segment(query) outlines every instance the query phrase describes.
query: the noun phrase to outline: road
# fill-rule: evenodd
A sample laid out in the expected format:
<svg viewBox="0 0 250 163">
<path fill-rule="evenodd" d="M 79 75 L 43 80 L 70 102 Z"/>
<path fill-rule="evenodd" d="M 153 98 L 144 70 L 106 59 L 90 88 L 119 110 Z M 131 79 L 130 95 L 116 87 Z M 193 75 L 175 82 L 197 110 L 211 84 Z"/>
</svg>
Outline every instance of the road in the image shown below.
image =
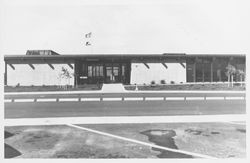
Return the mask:
<svg viewBox="0 0 250 163">
<path fill-rule="evenodd" d="M 31 118 L 54 117 L 70 117 L 93 116 L 152 116 L 175 115 L 205 115 L 228 114 L 246 114 L 246 104 L 245 100 L 202 100 L 200 101 L 123 101 L 111 102 L 107 101 L 91 102 L 29 102 L 19 102 L 5 103 L 5 118 Z"/>
</svg>

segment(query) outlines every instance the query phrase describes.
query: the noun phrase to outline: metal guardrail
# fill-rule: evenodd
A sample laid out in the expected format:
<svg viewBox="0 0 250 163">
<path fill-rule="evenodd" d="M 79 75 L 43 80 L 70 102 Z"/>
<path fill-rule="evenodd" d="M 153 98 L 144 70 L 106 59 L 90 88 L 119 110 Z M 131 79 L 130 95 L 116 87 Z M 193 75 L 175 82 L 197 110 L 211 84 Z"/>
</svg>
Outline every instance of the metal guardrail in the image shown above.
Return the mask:
<svg viewBox="0 0 250 163">
<path fill-rule="evenodd" d="M 235 93 L 218 93 L 214 92 L 216 93 L 132 93 L 134 94 L 128 93 L 123 93 L 121 94 L 117 93 L 113 93 L 83 94 L 65 94 L 55 95 L 51 94 L 45 95 L 5 95 L 5 102 L 37 102 L 41 101 L 46 102 L 46 98 L 50 103 L 49 99 L 50 100 L 54 102 L 71 101 L 77 102 L 76 101 L 82 102 L 83 101 L 167 101 L 176 100 L 180 101 L 201 100 L 245 100 L 246 98 L 246 94 L 237 92 Z"/>
</svg>

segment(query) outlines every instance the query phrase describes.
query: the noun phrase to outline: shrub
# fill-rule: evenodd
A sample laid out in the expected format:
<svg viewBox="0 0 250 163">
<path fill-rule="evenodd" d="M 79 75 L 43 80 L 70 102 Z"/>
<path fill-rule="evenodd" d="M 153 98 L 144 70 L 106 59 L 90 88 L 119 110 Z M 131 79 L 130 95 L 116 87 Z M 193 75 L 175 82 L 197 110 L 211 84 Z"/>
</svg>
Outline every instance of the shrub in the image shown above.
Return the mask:
<svg viewBox="0 0 250 163">
<path fill-rule="evenodd" d="M 159 82 L 162 84 L 166 84 L 166 81 L 164 79 Z"/>
<path fill-rule="evenodd" d="M 154 81 L 155 80 L 151 81 L 151 85 L 155 85 L 157 83 Z"/>
<path fill-rule="evenodd" d="M 173 81 L 169 82 L 172 84 L 175 84 L 175 82 Z"/>
</svg>

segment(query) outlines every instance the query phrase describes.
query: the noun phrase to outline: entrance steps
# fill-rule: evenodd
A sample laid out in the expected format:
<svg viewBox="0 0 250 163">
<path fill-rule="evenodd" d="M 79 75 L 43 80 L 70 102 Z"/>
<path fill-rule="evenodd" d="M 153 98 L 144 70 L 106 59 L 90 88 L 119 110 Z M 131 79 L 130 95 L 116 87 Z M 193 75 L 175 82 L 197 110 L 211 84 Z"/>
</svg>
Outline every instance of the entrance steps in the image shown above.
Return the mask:
<svg viewBox="0 0 250 163">
<path fill-rule="evenodd" d="M 114 93 L 117 92 L 126 92 L 126 91 L 122 83 L 114 83 L 110 84 L 103 84 L 102 89 L 101 91 L 104 92 Z"/>
</svg>

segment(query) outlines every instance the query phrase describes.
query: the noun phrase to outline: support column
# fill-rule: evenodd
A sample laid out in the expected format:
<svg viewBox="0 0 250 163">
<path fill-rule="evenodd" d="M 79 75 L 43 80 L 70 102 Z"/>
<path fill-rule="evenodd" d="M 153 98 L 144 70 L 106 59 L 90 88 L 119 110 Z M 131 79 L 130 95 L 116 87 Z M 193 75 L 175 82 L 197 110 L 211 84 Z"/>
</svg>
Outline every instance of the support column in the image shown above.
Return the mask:
<svg viewBox="0 0 250 163">
<path fill-rule="evenodd" d="M 196 61 L 194 62 L 193 73 L 193 82 L 196 82 Z"/>
<path fill-rule="evenodd" d="M 213 82 L 213 60 L 212 58 L 211 67 L 211 82 Z"/>
<path fill-rule="evenodd" d="M 204 80 L 205 74 L 205 69 L 204 71 L 205 68 L 204 63 L 204 59 L 202 59 L 202 82 L 206 81 Z"/>
<path fill-rule="evenodd" d="M 79 70 L 78 66 L 79 66 L 75 61 L 74 66 L 74 86 L 77 87 L 78 85 L 78 68 Z"/>
<path fill-rule="evenodd" d="M 204 63 L 202 66 L 202 82 L 206 81 L 204 79 L 205 75 L 204 68 Z"/>
<path fill-rule="evenodd" d="M 5 61 L 5 66 L 4 79 L 4 85 L 7 85 L 7 63 Z"/>
<path fill-rule="evenodd" d="M 131 75 L 132 67 L 131 69 L 132 65 L 132 63 L 130 60 L 126 65 L 125 71 L 126 79 L 126 84 L 131 84 Z"/>
</svg>

